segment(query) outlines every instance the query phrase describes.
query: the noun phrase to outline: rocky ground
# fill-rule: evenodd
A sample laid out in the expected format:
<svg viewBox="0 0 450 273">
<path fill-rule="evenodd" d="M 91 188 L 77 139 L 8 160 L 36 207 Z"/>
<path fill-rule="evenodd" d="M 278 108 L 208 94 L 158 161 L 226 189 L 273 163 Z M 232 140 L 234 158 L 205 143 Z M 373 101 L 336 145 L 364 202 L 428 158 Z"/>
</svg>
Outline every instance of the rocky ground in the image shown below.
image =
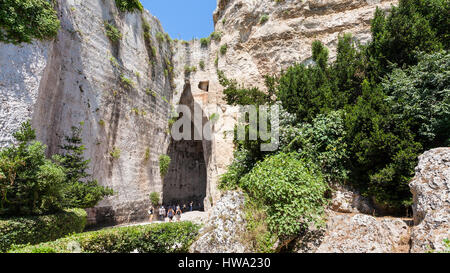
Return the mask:
<svg viewBox="0 0 450 273">
<path fill-rule="evenodd" d="M 413 194 L 413 218 L 389 217 L 391 216 L 375 217 L 380 213 L 370 200 L 347 188 L 341 187 L 335 188 L 332 200 L 327 212 L 328 221 L 325 228 L 320 230 L 311 230 L 291 243 L 293 252 L 306 253 L 406 253 L 412 252 L 447 251 L 444 240 L 450 238 L 450 148 L 437 148 L 429 151 L 420 156 L 414 179 L 410 182 L 410 187 Z M 205 252 L 209 253 L 224 252 L 244 252 L 249 251 L 242 241 L 242 235 L 245 231 L 245 221 L 243 215 L 244 198 L 242 193 L 236 192 L 226 192 L 213 209 L 198 240 L 191 247 L 190 252 Z"/>
</svg>

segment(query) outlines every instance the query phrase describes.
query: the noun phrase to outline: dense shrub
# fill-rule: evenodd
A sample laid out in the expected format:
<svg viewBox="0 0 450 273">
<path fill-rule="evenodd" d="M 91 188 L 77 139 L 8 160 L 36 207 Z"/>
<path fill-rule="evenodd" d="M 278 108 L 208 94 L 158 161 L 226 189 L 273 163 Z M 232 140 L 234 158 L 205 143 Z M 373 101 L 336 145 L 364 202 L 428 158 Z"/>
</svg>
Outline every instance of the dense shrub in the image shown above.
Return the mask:
<svg viewBox="0 0 450 273">
<path fill-rule="evenodd" d="M 209 43 L 210 45 L 211 39 L 210 37 L 206 38 L 201 38 L 200 41 L 201 47 L 208 47 Z"/>
<path fill-rule="evenodd" d="M 60 22 L 51 2 L 46 0 L 3 0 L 0 4 L 0 42 L 18 44 L 23 42 L 30 43 L 34 38 L 43 40 L 55 37 L 60 27 Z"/>
<path fill-rule="evenodd" d="M 313 60 L 319 65 L 310 66 L 306 66 L 302 64 L 295 65 L 287 69 L 281 76 L 278 81 L 277 92 L 277 98 L 282 102 L 282 106 L 289 112 L 297 115 L 298 120 L 303 121 L 311 121 L 317 114 L 326 112 L 334 108 L 333 101 L 334 93 L 333 82 L 329 76 L 328 62 L 328 50 L 319 42 L 313 43 Z"/>
<path fill-rule="evenodd" d="M 310 123 L 299 124 L 296 126 L 281 126 L 282 135 L 292 139 L 286 147 L 279 147 L 285 151 L 297 151 L 302 158 L 307 158 L 316 164 L 321 170 L 327 183 L 345 183 L 348 179 L 349 172 L 347 168 L 348 164 L 349 154 L 347 145 L 345 141 L 346 134 L 344 122 L 344 113 L 341 111 L 335 111 L 324 115 L 319 115 Z"/>
<path fill-rule="evenodd" d="M 160 202 L 160 194 L 156 192 L 152 192 L 149 196 L 151 204 L 154 206 L 157 206 Z"/>
<path fill-rule="evenodd" d="M 63 192 L 64 182 L 66 178 L 63 168 L 46 158 L 45 152 L 46 146 L 35 140 L 35 133 L 32 129 L 30 123 L 27 122 L 21 125 L 21 129 L 14 134 L 17 144 L 0 150 L 0 215 L 23 215 L 53 213 L 62 209 L 64 196 Z"/>
<path fill-rule="evenodd" d="M 65 208 L 74 208 L 79 207 L 86 208 L 95 206 L 101 199 L 112 194 L 112 190 L 99 186 L 96 180 L 90 179 L 91 175 L 86 172 L 90 161 L 83 159 L 84 148 L 81 137 L 81 128 L 74 127 L 72 137 L 66 137 L 66 144 L 62 145 L 63 154 L 53 156 L 53 161 L 47 158 L 45 152 L 46 146 L 35 140 L 35 133 L 28 121 L 21 125 L 20 130 L 14 134 L 17 144 L 0 150 L 0 215 L 33 215 L 48 214 L 58 212 Z"/>
<path fill-rule="evenodd" d="M 450 53 L 445 51 L 432 54 L 421 54 L 417 65 L 404 70 L 396 69 L 389 75 L 383 83 L 384 90 L 392 104 L 395 119 L 399 122 L 403 120 L 407 120 L 412 130 L 416 135 L 415 139 L 424 145 L 424 149 L 450 145 Z"/>
<path fill-rule="evenodd" d="M 329 189 L 321 174 L 315 168 L 314 164 L 310 161 L 301 159 L 297 153 L 280 153 L 276 155 L 268 157 L 263 161 L 256 164 L 254 168 L 241 180 L 241 185 L 250 195 L 253 199 L 258 200 L 265 205 L 267 214 L 267 222 L 270 231 L 275 233 L 282 238 L 286 238 L 297 235 L 303 230 L 313 225 L 318 225 L 322 224 L 322 215 L 326 202 L 325 193 Z"/>
<path fill-rule="evenodd" d="M 381 76 L 390 70 L 389 63 L 397 64 L 400 68 L 404 65 L 413 65 L 417 63 L 416 51 L 423 51 L 429 53 L 443 49 L 448 49 L 450 45 L 450 38 L 449 34 L 450 24 L 448 17 L 450 10 L 450 2 L 446 0 L 401 0 L 398 6 L 393 8 L 388 14 L 378 8 L 372 23 L 372 33 L 373 41 L 368 48 L 371 64 L 374 73 Z"/>
<path fill-rule="evenodd" d="M 12 244 L 36 244 L 57 239 L 73 233 L 77 233 L 82 232 L 86 224 L 87 218 L 86 212 L 82 209 L 70 209 L 57 214 L 41 216 L 16 217 L 12 218 L 0 218 L 0 252 L 6 252 Z"/>
<path fill-rule="evenodd" d="M 221 55 L 225 55 L 228 49 L 228 45 L 226 44 L 225 44 L 220 47 L 220 51 Z"/>
<path fill-rule="evenodd" d="M 391 105 L 387 101 L 386 96 L 380 86 L 372 86 L 366 80 L 363 84 L 362 93 L 355 105 L 347 105 L 345 122 L 346 130 L 346 141 L 350 152 L 351 181 L 362 190 L 374 197 L 379 203 L 389 207 L 401 207 L 411 205 L 411 194 L 407 184 L 414 174 L 414 168 L 417 163 L 417 157 L 422 149 L 421 144 L 414 141 L 414 135 L 411 131 L 406 120 L 395 120 Z"/>
<path fill-rule="evenodd" d="M 219 81 L 221 85 L 225 87 L 224 92 L 224 98 L 227 104 L 235 106 L 238 105 L 246 106 L 247 105 L 264 105 L 271 102 L 271 96 L 274 94 L 269 92 L 268 94 L 261 91 L 257 88 L 246 88 L 238 85 L 238 84 L 235 80 L 229 79 L 226 77 L 223 71 L 218 70 L 217 72 Z"/>
<path fill-rule="evenodd" d="M 190 245 L 198 234 L 199 226 L 189 222 L 180 222 L 178 223 L 167 223 L 142 226 L 125 227 L 106 229 L 98 231 L 77 234 L 51 242 L 41 244 L 34 246 L 16 246 L 12 248 L 11 252 L 20 253 L 35 253 L 40 252 L 49 253 L 68 253 L 72 252 L 93 253 L 130 253 L 136 251 L 143 253 L 183 253 L 187 252 Z"/>
<path fill-rule="evenodd" d="M 143 7 L 139 0 L 115 0 L 117 8 L 122 12 L 133 12 L 137 10 L 142 11 L 143 11 Z"/>
</svg>

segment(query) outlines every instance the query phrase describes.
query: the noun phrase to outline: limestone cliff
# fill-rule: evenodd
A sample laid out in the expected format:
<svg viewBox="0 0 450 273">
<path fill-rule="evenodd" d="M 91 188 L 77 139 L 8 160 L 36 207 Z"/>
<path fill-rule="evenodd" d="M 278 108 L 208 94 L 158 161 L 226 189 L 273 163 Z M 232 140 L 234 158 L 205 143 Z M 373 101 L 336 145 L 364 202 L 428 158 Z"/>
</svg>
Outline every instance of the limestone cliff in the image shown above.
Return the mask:
<svg viewBox="0 0 450 273">
<path fill-rule="evenodd" d="M 370 21 L 377 7 L 386 10 L 399 1 L 393 0 L 323 0 L 319 1 L 299 0 L 274 1 L 270 0 L 219 0 L 214 16 L 216 38 L 212 37 L 207 46 L 197 39 L 187 42 L 178 41 L 174 46 L 175 83 L 178 87 L 174 97 L 175 102 L 179 101 L 183 93 L 182 87 L 187 81 L 196 102 L 201 105 L 207 118 L 216 113 L 220 117 L 214 128 L 215 134 L 210 146 L 208 168 L 208 201 L 215 203 L 220 195 L 216 188 L 218 177 L 225 172 L 233 157 L 233 130 L 237 117 L 237 109 L 226 105 L 222 98 L 223 87 L 218 83 L 217 70 L 223 71 L 228 78 L 234 79 L 246 86 L 258 86 L 264 90 L 264 76 L 277 74 L 295 63 L 307 63 L 311 61 L 311 45 L 314 40 L 320 40 L 330 48 L 330 57 L 335 58 L 338 36 L 348 32 L 363 44 L 371 38 Z M 226 45 L 226 52 L 222 55 L 221 48 Z M 190 71 L 194 66 L 197 71 Z"/>
<path fill-rule="evenodd" d="M 148 13 L 122 13 L 118 11 L 113 1 L 91 0 L 65 0 L 57 2 L 58 15 L 61 21 L 61 28 L 55 40 L 50 42 L 38 42 L 17 46 L 0 44 L 0 146 L 11 142 L 11 135 L 23 121 L 31 119 L 39 140 L 48 145 L 49 154 L 56 152 L 65 134 L 70 133 L 70 128 L 84 121 L 84 141 L 86 145 L 86 157 L 92 158 L 92 171 L 101 184 L 113 188 L 116 194 L 100 203 L 96 209 L 90 211 L 90 220 L 94 222 L 124 222 L 142 218 L 149 203 L 148 194 L 153 191 L 162 192 L 162 184 L 158 169 L 158 156 L 167 150 L 168 137 L 165 130 L 167 124 L 170 107 L 168 102 L 173 95 L 169 77 L 163 75 L 166 68 L 165 59 L 171 59 L 171 49 L 169 43 L 156 41 L 156 33 L 163 31 L 159 21 Z M 145 44 L 143 33 L 143 19 L 151 25 L 152 41 L 157 47 L 156 56 L 152 57 Z M 124 36 L 117 44 L 112 43 L 105 34 L 104 21 L 117 26 Z M 115 158 L 110 154 L 115 150 Z"/>
<path fill-rule="evenodd" d="M 31 119 L 39 139 L 49 146 L 49 153 L 57 152 L 64 135 L 69 134 L 71 126 L 84 122 L 84 138 L 87 149 L 85 157 L 92 158 L 92 171 L 101 184 L 113 188 L 116 194 L 100 203 L 97 208 L 90 210 L 90 220 L 97 223 L 108 221 L 115 223 L 133 221 L 144 217 L 149 203 L 148 194 L 154 191 L 171 200 L 175 198 L 167 193 L 175 189 L 184 194 L 181 198 L 190 198 L 199 190 L 198 196 L 208 209 L 221 196 L 216 186 L 219 176 L 224 173 L 233 156 L 232 132 L 237 116 L 237 109 L 225 105 L 222 99 L 222 89 L 217 78 L 217 69 L 223 70 L 226 76 L 244 84 L 263 87 L 263 75 L 276 74 L 293 63 L 307 62 L 311 59 L 310 48 L 313 40 L 318 39 L 330 47 L 333 58 L 338 35 L 350 31 L 361 43 L 370 39 L 369 22 L 377 6 L 387 9 L 398 1 L 386 0 L 322 0 L 318 1 L 296 0 L 275 1 L 267 0 L 220 0 L 214 13 L 215 31 L 221 38 L 213 39 L 208 46 L 202 46 L 199 40 L 172 42 L 163 35 L 164 31 L 158 20 L 146 11 L 130 13 L 119 12 L 113 0 L 57 0 L 56 4 L 61 28 L 55 40 L 17 46 L 0 43 L 0 147 L 12 142 L 12 134 L 24 120 Z M 181 102 L 201 106 L 204 126 L 214 114 L 220 118 L 212 127 L 215 132 L 213 139 L 186 143 L 173 142 L 167 133 L 168 123 L 172 107 Z M 164 184 L 159 172 L 158 156 L 168 153 L 174 158 Z M 110 42 L 105 31 L 105 21 L 118 27 L 123 36 L 119 43 Z M 150 39 L 144 38 L 144 21 L 149 23 Z M 227 44 L 226 53 L 222 54 L 219 49 Z M 188 73 L 184 67 L 198 68 Z M 194 171 L 202 175 L 192 175 Z"/>
</svg>

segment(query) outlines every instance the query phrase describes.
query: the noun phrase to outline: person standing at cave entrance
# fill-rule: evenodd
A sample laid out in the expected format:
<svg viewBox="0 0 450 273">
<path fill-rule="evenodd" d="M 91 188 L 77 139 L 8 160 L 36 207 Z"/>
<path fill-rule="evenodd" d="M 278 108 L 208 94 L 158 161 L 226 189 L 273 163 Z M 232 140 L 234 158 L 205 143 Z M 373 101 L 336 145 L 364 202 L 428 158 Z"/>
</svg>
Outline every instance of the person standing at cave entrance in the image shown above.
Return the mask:
<svg viewBox="0 0 450 273">
<path fill-rule="evenodd" d="M 177 205 L 176 210 L 176 218 L 178 222 L 182 219 L 181 218 L 182 211 L 179 205 Z"/>
<path fill-rule="evenodd" d="M 159 210 L 159 213 L 161 221 L 163 221 L 164 223 L 165 219 L 165 209 L 163 205 L 162 204 Z"/>
<path fill-rule="evenodd" d="M 153 220 L 154 214 L 154 210 L 155 210 L 153 206 L 154 205 L 150 205 L 150 207 L 148 211 L 149 215 L 149 221 L 152 222 Z"/>
<path fill-rule="evenodd" d="M 186 212 L 187 211 L 187 207 L 186 204 L 183 204 L 183 207 L 182 212 Z"/>
<path fill-rule="evenodd" d="M 193 209 L 193 201 L 191 201 L 189 205 L 190 207 L 189 211 L 190 210 L 192 213 Z"/>
<path fill-rule="evenodd" d="M 174 215 L 174 211 L 171 206 L 168 211 L 167 215 L 169 219 L 169 222 L 172 222 Z"/>
</svg>

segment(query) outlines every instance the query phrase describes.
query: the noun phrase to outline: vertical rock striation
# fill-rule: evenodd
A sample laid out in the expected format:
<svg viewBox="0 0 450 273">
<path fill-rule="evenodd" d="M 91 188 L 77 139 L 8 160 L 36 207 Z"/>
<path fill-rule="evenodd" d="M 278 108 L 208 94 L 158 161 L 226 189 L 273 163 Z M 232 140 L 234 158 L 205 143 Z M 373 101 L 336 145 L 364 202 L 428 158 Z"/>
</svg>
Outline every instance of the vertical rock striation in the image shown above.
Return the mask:
<svg viewBox="0 0 450 273">
<path fill-rule="evenodd" d="M 163 194 L 163 183 L 159 173 L 158 156 L 167 152 L 172 143 L 167 131 L 172 106 L 180 102 L 187 89 L 191 92 L 193 103 L 202 109 L 202 125 L 215 131 L 211 140 L 202 140 L 203 155 L 206 172 L 205 208 L 209 208 L 220 199 L 217 182 L 233 158 L 233 129 L 237 119 L 239 109 L 225 105 L 222 96 L 223 88 L 217 80 L 217 69 L 222 70 L 228 78 L 236 79 L 241 84 L 263 87 L 264 75 L 277 73 L 294 63 L 310 62 L 311 57 L 310 48 L 313 40 L 318 39 L 330 47 L 333 58 L 339 33 L 352 32 L 358 40 L 364 42 L 370 39 L 369 22 L 376 7 L 387 9 L 398 1 L 390 0 L 323 0 L 319 1 L 293 0 L 278 1 L 262 0 L 219 0 L 214 16 L 216 36 L 206 47 L 197 40 L 172 42 L 166 37 L 159 21 L 147 12 L 119 12 L 112 0 L 61 0 L 56 1 L 61 27 L 55 41 L 16 46 L 0 44 L 0 147 L 11 143 L 13 133 L 23 121 L 31 119 L 39 140 L 48 145 L 48 154 L 58 152 L 63 136 L 70 133 L 70 128 L 84 122 L 83 136 L 86 146 L 86 157 L 92 158 L 92 172 L 102 185 L 112 187 L 116 194 L 100 203 L 95 209 L 89 210 L 90 221 L 100 223 L 107 221 L 113 223 L 133 221 L 144 217 L 149 203 L 148 194 L 154 191 Z M 106 35 L 105 22 L 116 26 L 122 32 L 122 40 L 111 42 Z M 225 44 L 228 48 L 223 54 L 219 51 Z M 147 30 L 144 21 L 150 26 Z"/>
<path fill-rule="evenodd" d="M 118 11 L 114 1 L 101 1 L 66 0 L 57 2 L 57 12 L 62 25 L 58 35 L 53 42 L 35 42 L 30 45 L 15 46 L 0 44 L 0 95 L 2 106 L 0 112 L 0 145 L 4 146 L 11 142 L 11 135 L 24 120 L 31 119 L 39 140 L 47 144 L 49 153 L 57 152 L 65 134 L 70 133 L 70 128 L 84 122 L 83 138 L 87 148 L 85 156 L 92 159 L 92 172 L 102 185 L 112 187 L 117 194 L 100 202 L 97 208 L 89 210 L 90 221 L 100 223 L 108 222 L 112 223 L 132 221 L 144 217 L 149 203 L 148 195 L 153 191 L 162 192 L 162 183 L 158 168 L 158 156 L 166 151 L 168 144 L 168 136 L 166 132 L 172 94 L 170 79 L 164 72 L 167 68 L 166 60 L 171 59 L 172 51 L 168 41 L 158 41 L 155 35 L 163 30 L 158 20 L 147 12 L 123 13 Z M 122 38 L 117 42 L 111 42 L 106 35 L 105 22 L 115 25 L 122 32 Z M 151 43 L 155 46 L 155 56 L 150 52 L 143 35 L 143 21 L 149 22 Z"/>
</svg>

